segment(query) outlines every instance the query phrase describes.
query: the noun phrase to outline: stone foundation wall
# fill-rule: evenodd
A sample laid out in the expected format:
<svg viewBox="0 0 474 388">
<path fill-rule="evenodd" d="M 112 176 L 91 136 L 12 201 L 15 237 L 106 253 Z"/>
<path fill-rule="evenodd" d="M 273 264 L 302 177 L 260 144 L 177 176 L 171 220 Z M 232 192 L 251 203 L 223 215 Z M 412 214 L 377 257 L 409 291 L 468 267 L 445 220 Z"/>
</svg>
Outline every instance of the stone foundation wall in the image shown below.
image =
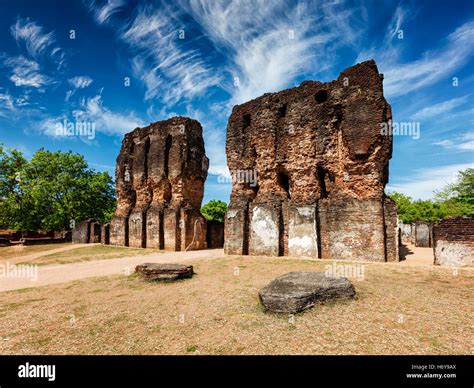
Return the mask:
<svg viewBox="0 0 474 388">
<path fill-rule="evenodd" d="M 373 61 L 368 61 L 342 71 L 337 80 L 326 83 L 306 81 L 297 87 L 276 93 L 269 93 L 234 108 L 228 122 L 226 147 L 229 170 L 233 176 L 231 199 L 225 222 L 225 252 L 229 254 L 243 254 L 281 256 L 285 255 L 333 259 L 355 259 L 379 261 L 398 261 L 398 230 L 395 204 L 384 195 L 384 187 L 388 180 L 388 165 L 392 150 L 391 121 L 391 108 L 383 96 L 382 77 Z"/>
<path fill-rule="evenodd" d="M 474 217 L 457 217 L 455 218 L 450 218 L 437 222 L 433 227 L 433 232 L 434 264 L 438 265 L 459 266 L 473 266 L 474 262 Z"/>
</svg>

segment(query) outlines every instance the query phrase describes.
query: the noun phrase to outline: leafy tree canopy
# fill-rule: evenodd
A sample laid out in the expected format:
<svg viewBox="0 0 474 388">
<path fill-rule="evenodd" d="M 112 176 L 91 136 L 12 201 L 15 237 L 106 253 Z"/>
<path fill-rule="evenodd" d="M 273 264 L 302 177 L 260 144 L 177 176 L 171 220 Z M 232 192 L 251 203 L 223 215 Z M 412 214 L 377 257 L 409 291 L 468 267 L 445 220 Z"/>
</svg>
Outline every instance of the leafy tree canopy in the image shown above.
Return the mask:
<svg viewBox="0 0 474 388">
<path fill-rule="evenodd" d="M 52 152 L 42 149 L 38 150 L 30 161 L 26 160 L 20 151 L 13 149 L 6 150 L 0 145 L 0 226 L 17 230 L 58 230 L 70 227 L 73 221 L 76 223 L 89 218 L 102 222 L 108 221 L 113 214 L 115 206 L 115 195 L 112 177 L 106 172 L 97 172 L 89 168 L 83 156 L 69 152 Z"/>
<path fill-rule="evenodd" d="M 419 220 L 426 221 L 436 221 L 444 218 L 458 216 L 474 216 L 474 168 L 470 168 L 458 173 L 458 177 L 456 182 L 445 187 L 440 192 L 435 192 L 435 196 L 433 200 L 421 200 L 413 201 L 412 198 L 403 194 L 394 192 L 388 194 L 397 204 L 399 217 L 402 222 L 409 223 Z"/>
<path fill-rule="evenodd" d="M 206 219 L 211 221 L 215 221 L 224 222 L 224 217 L 227 210 L 227 205 L 225 202 L 218 200 L 211 200 L 201 208 L 201 212 Z"/>
</svg>

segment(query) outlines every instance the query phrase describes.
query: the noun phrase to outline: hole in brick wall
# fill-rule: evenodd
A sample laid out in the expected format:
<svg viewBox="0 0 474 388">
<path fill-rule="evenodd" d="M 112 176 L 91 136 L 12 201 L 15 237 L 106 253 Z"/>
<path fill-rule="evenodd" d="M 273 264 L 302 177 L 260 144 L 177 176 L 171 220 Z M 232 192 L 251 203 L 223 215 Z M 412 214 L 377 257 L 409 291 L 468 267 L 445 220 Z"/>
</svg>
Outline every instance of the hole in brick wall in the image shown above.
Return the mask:
<svg viewBox="0 0 474 388">
<path fill-rule="evenodd" d="M 166 139 L 165 146 L 164 165 L 164 172 L 166 177 L 168 176 L 169 168 L 169 156 L 172 143 L 172 136 L 170 135 L 168 135 Z"/>
<path fill-rule="evenodd" d="M 331 189 L 331 178 L 328 171 L 319 165 L 317 168 L 317 172 L 318 180 L 320 187 L 320 194 L 321 198 L 327 198 L 329 193 Z"/>
<path fill-rule="evenodd" d="M 286 116 L 287 108 L 287 104 L 286 104 L 282 105 L 282 106 L 278 108 L 278 116 L 281 118 Z"/>
<path fill-rule="evenodd" d="M 244 114 L 243 117 L 243 127 L 244 129 L 250 126 L 251 122 L 251 115 L 249 114 Z"/>
<path fill-rule="evenodd" d="M 328 97 L 328 92 L 325 90 L 319 90 L 314 96 L 315 99 L 318 104 L 327 101 Z"/>
<path fill-rule="evenodd" d="M 256 160 L 257 156 L 257 151 L 255 145 L 252 149 L 252 153 L 251 154 L 252 158 L 255 158 Z"/>
<path fill-rule="evenodd" d="M 289 199 L 291 198 L 291 191 L 290 184 L 290 180 L 287 174 L 283 173 L 284 172 L 279 172 L 277 177 L 279 186 L 286 192 Z"/>
<path fill-rule="evenodd" d="M 253 197 L 254 199 L 257 195 L 259 190 L 259 186 L 257 185 L 253 186 L 251 186 Z"/>
</svg>

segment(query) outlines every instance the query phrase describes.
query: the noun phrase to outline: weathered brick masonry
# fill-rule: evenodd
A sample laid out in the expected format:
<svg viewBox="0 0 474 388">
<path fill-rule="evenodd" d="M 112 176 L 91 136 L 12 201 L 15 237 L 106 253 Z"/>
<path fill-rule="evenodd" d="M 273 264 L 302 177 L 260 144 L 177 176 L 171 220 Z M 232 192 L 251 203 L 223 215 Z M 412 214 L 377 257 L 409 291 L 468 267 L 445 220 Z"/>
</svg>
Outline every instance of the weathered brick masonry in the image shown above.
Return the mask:
<svg viewBox="0 0 474 388">
<path fill-rule="evenodd" d="M 306 81 L 297 87 L 276 93 L 268 94 L 234 107 L 228 123 L 226 149 L 229 169 L 234 176 L 230 204 L 225 223 L 225 250 L 227 254 L 287 255 L 342 259 L 364 259 L 376 261 L 398 261 L 398 230 L 395 204 L 383 194 L 388 178 L 388 167 L 392 152 L 391 109 L 383 95 L 382 80 L 374 61 L 367 61 L 344 70 L 336 80 L 326 83 Z M 247 178 L 256 170 L 258 184 Z M 382 123 L 386 123 L 387 134 L 382 133 Z"/>
<path fill-rule="evenodd" d="M 433 227 L 433 232 L 434 264 L 440 265 L 463 266 L 472 266 L 474 258 L 474 217 L 456 217 L 442 220 L 436 223 Z"/>
<path fill-rule="evenodd" d="M 176 251 L 189 249 L 201 249 L 206 247 L 206 222 L 200 213 L 200 209 L 204 191 L 204 183 L 207 176 L 208 162 L 205 152 L 201 126 L 198 121 L 183 117 L 175 117 L 165 121 L 156 122 L 144 128 L 138 128 L 124 137 L 116 166 L 116 180 L 117 208 L 114 216 L 110 223 L 110 244 L 137 247 L 149 247 Z"/>
</svg>

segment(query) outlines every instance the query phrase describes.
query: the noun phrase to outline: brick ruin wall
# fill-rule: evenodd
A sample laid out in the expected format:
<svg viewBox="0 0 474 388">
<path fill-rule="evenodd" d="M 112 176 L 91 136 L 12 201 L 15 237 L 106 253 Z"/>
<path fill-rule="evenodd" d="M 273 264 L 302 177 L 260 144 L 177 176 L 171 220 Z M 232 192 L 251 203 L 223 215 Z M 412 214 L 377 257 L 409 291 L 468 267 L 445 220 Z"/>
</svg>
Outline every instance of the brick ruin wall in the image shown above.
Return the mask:
<svg viewBox="0 0 474 388">
<path fill-rule="evenodd" d="M 434 264 L 438 265 L 461 266 L 473 266 L 474 262 L 474 217 L 453 217 L 437 222 L 433 227 L 433 234 Z"/>
<path fill-rule="evenodd" d="M 345 69 L 336 80 L 326 83 L 306 81 L 297 87 L 276 93 L 266 94 L 256 99 L 234 107 L 228 123 L 226 147 L 228 166 L 233 178 L 231 198 L 225 224 L 225 253 L 232 254 L 309 256 L 331 259 L 362 259 L 376 261 L 398 261 L 398 225 L 395 205 L 383 192 L 388 179 L 388 167 L 392 152 L 391 109 L 383 95 L 382 79 L 373 60 Z M 388 131 L 383 133 L 382 123 L 386 123 Z"/>
<path fill-rule="evenodd" d="M 116 165 L 116 181 L 117 209 L 110 223 L 110 244 L 135 247 L 148 247 L 176 251 L 180 251 L 206 248 L 206 222 L 200 213 L 200 209 L 204 191 L 204 183 L 207 176 L 208 162 L 205 152 L 201 126 L 198 121 L 183 117 L 175 117 L 164 121 L 156 122 L 144 128 L 139 128 L 125 135 Z"/>
</svg>

